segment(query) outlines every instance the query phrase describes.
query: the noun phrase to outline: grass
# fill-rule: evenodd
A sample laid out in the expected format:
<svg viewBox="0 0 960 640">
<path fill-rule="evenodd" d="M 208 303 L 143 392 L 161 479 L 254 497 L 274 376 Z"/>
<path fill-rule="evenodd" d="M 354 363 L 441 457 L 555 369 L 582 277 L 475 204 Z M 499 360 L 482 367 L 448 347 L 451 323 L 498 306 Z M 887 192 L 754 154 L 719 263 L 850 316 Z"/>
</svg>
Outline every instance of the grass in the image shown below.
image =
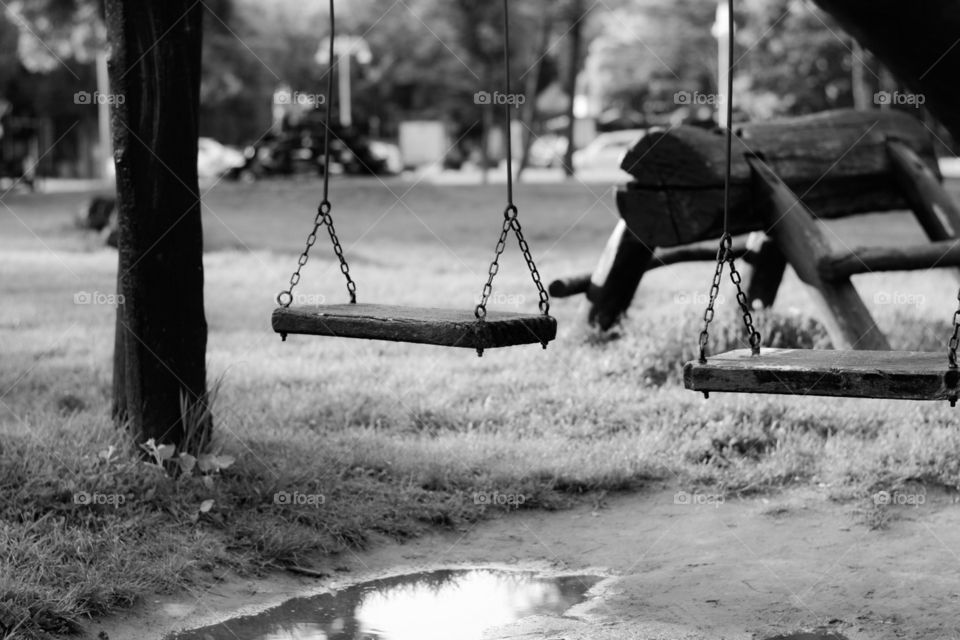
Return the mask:
<svg viewBox="0 0 960 640">
<path fill-rule="evenodd" d="M 960 482 L 960 439 L 949 407 L 919 403 L 717 395 L 708 402 L 680 386 L 679 368 L 693 353 L 711 264 L 679 265 L 647 274 L 630 316 L 612 336 L 585 330 L 579 300 L 554 301 L 561 334 L 547 352 L 534 347 L 489 352 L 480 360 L 467 350 L 294 337 L 283 343 L 268 329 L 273 297 L 289 278 L 315 206 L 315 184 L 277 181 L 253 185 L 218 185 L 204 199 L 210 378 L 218 380 L 213 448 L 236 459 L 219 473 L 172 476 L 137 459 L 109 419 L 113 308 L 73 303 L 76 292 L 113 292 L 117 255 L 71 227 L 81 195 L 7 196 L 0 215 L 0 517 L 0 638 L 71 632 L 86 618 L 122 609 L 148 593 L 199 587 L 230 572 L 253 573 L 290 564 L 308 565 L 327 554 L 476 521 L 505 506 L 477 504 L 477 494 L 524 495 L 523 508 L 558 509 L 598 492 L 635 490 L 651 478 L 668 478 L 686 486 L 708 485 L 731 494 L 773 491 L 794 485 L 825 485 L 837 499 L 854 500 L 911 482 L 956 488 Z M 500 224 L 503 196 L 496 187 L 446 187 L 360 180 L 334 186 L 334 214 L 363 301 L 471 308 L 482 286 Z M 544 278 L 590 271 L 615 220 L 609 185 L 521 185 L 517 196 L 524 228 Z M 899 348 L 944 349 L 956 284 L 947 273 L 935 272 L 858 277 L 856 285 L 893 342 Z M 824 330 L 808 315 L 804 291 L 790 275 L 774 311 L 757 318 L 767 343 L 826 347 Z M 502 309 L 535 309 L 536 296 L 514 244 L 510 244 L 495 285 Z M 844 221 L 831 227 L 841 238 L 863 244 L 921 237 L 905 216 L 886 216 L 881 224 Z M 346 298 L 338 269 L 321 241 L 304 273 L 301 291 L 337 302 Z M 716 349 L 742 345 L 736 316 L 727 304 L 713 333 Z M 317 496 L 313 504 L 276 504 L 275 495 Z M 74 504 L 81 492 L 114 498 L 107 504 Z M 865 522 L 882 527 L 888 515 L 871 510 Z"/>
</svg>

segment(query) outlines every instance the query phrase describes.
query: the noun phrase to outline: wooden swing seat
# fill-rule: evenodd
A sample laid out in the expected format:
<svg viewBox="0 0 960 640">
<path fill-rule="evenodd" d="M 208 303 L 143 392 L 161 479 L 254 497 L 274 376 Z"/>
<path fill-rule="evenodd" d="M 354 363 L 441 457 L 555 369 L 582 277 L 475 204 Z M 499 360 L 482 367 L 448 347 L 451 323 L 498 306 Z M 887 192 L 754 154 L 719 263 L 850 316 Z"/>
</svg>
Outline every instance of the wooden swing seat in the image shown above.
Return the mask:
<svg viewBox="0 0 960 640">
<path fill-rule="evenodd" d="M 783 349 L 764 349 L 755 357 L 748 348 L 720 354 L 709 358 L 705 365 L 696 360 L 685 364 L 683 374 L 685 388 L 702 392 L 727 392 L 921 400 L 954 400 L 960 391 L 960 371 L 948 369 L 946 353 L 890 351 L 854 351 Z"/>
<path fill-rule="evenodd" d="M 279 307 L 272 313 L 272 325 L 275 332 L 282 334 L 300 334 L 428 344 L 443 346 L 483 349 L 538 343 L 546 344 L 556 337 L 557 322 L 552 316 L 490 311 L 483 322 L 479 322 L 472 311 L 372 304 L 337 304 L 325 305 Z"/>
</svg>

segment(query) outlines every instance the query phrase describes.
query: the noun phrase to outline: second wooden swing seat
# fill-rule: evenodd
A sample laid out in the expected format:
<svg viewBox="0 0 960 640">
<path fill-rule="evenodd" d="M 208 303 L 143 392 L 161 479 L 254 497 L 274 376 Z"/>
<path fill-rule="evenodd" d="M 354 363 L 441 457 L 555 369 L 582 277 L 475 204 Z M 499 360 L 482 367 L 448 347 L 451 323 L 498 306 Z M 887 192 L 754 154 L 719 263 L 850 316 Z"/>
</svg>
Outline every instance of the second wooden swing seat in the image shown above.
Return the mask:
<svg viewBox="0 0 960 640">
<path fill-rule="evenodd" d="M 955 403 L 960 393 L 960 370 L 955 365 L 955 340 L 951 341 L 951 358 L 944 352 L 914 352 L 892 351 L 849 279 L 851 274 L 890 269 L 892 264 L 907 264 L 912 268 L 960 266 L 956 239 L 915 247 L 838 252 L 809 209 L 759 157 L 748 157 L 758 204 L 767 217 L 769 233 L 811 293 L 817 306 L 828 311 L 824 318 L 831 336 L 848 336 L 846 350 L 761 349 L 757 355 L 750 349 L 737 350 L 686 363 L 683 373 L 685 388 L 702 392 L 730 392 L 943 401 Z M 888 153 L 916 207 L 927 208 L 926 214 L 943 220 L 945 207 L 955 212 L 955 206 L 929 167 L 897 141 L 888 142 Z"/>
</svg>

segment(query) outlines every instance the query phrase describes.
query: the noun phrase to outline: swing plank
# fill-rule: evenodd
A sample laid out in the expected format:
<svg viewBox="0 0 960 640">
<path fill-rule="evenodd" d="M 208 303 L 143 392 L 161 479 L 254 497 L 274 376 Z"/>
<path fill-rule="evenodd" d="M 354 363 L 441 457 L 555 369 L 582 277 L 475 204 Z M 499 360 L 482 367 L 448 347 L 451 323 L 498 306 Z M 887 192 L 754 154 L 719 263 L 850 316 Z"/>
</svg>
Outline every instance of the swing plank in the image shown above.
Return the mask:
<svg viewBox="0 0 960 640">
<path fill-rule="evenodd" d="M 479 322 L 472 311 L 372 304 L 338 304 L 327 305 L 279 307 L 273 311 L 272 322 L 274 331 L 281 334 L 300 334 L 415 343 L 481 349 L 550 342 L 556 337 L 557 324 L 553 317 L 542 315 L 489 311 L 484 322 Z"/>
<path fill-rule="evenodd" d="M 950 400 L 956 398 L 960 389 L 960 372 L 948 369 L 947 354 L 936 352 L 808 350 L 794 349 L 762 349 L 760 356 L 753 356 L 748 348 L 720 354 L 709 358 L 705 365 L 693 360 L 684 366 L 684 384 L 687 389 L 704 392 L 728 392 L 922 400 Z"/>
</svg>

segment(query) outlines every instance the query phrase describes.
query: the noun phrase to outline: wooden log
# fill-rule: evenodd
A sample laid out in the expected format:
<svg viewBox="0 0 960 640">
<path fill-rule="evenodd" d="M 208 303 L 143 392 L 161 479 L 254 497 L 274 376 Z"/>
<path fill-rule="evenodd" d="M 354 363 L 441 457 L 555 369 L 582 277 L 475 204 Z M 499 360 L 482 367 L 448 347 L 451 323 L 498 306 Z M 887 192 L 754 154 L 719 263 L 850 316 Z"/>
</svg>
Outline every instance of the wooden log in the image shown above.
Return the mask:
<svg viewBox="0 0 960 640">
<path fill-rule="evenodd" d="M 705 242 L 685 246 L 655 249 L 653 255 L 646 268 L 647 271 L 682 262 L 703 261 L 712 261 L 716 259 L 718 247 L 717 242 Z M 549 290 L 551 297 L 564 298 L 588 292 L 591 280 L 591 274 L 560 278 L 550 283 Z M 735 240 L 732 250 L 737 259 L 742 259 L 748 263 L 753 259 L 746 245 Z"/>
<path fill-rule="evenodd" d="M 605 331 L 617 323 L 629 307 L 642 277 L 649 265 L 654 251 L 653 246 L 642 242 L 628 230 L 624 221 L 620 219 L 609 239 L 593 274 L 587 292 L 587 297 L 590 303 L 588 311 L 588 323 Z"/>
<path fill-rule="evenodd" d="M 836 218 L 864 212 L 907 208 L 908 203 L 892 179 L 893 163 L 885 147 L 888 138 L 900 141 L 937 172 L 932 133 L 916 119 L 896 111 L 861 112 L 842 110 L 797 118 L 738 126 L 732 165 L 730 232 L 741 233 L 763 229 L 762 217 L 752 205 L 752 190 L 746 154 L 762 154 L 770 166 L 819 218 Z M 657 246 L 675 246 L 718 236 L 722 227 L 725 150 L 723 132 L 684 126 L 668 130 L 650 132 L 628 151 L 621 166 L 636 179 L 616 194 L 618 209 L 630 229 L 645 242 Z"/>
<path fill-rule="evenodd" d="M 890 271 L 906 271 L 960 266 L 960 240 L 945 240 L 929 244 L 900 247 L 874 247 L 858 248 L 823 257 L 817 265 L 820 276 L 826 280 L 837 280 L 844 279 L 856 274 Z"/>
<path fill-rule="evenodd" d="M 956 400 L 960 372 L 948 368 L 946 353 L 882 351 L 854 351 L 775 349 L 762 349 L 760 356 L 754 356 L 748 348 L 713 356 L 704 365 L 694 360 L 683 367 L 685 388 L 702 392 L 730 392 L 918 400 Z"/>
<path fill-rule="evenodd" d="M 958 237 L 960 233 L 960 209 L 943 187 L 937 174 L 908 146 L 896 140 L 890 140 L 887 147 L 893 161 L 894 175 L 917 219 L 927 235 L 931 240 L 940 241 Z M 960 278 L 960 269 L 954 273 Z"/>
<path fill-rule="evenodd" d="M 828 281 L 821 277 L 817 267 L 821 259 L 833 253 L 829 240 L 807 208 L 777 175 L 759 159 L 750 157 L 747 161 L 754 172 L 757 201 L 765 215 L 768 231 L 801 280 L 806 284 L 836 349 L 886 350 L 890 348 L 885 336 L 880 331 L 862 300 L 848 279 Z"/>
<path fill-rule="evenodd" d="M 280 307 L 273 311 L 272 322 L 274 331 L 281 334 L 298 334 L 379 340 L 482 349 L 537 343 L 545 344 L 555 339 L 557 323 L 553 317 L 536 314 L 525 314 L 490 311 L 483 322 L 478 321 L 472 311 L 368 304 L 340 304 L 331 305 Z"/>
<path fill-rule="evenodd" d="M 832 15 L 842 27 L 868 49 L 906 85 L 923 96 L 923 104 L 952 134 L 956 140 L 960 140 L 960 85 L 957 81 L 957 70 L 960 66 L 960 47 L 956 44 L 960 30 L 960 4 L 952 0 L 926 0 L 920 5 L 910 5 L 897 0 L 814 0 L 817 4 Z"/>
</svg>

